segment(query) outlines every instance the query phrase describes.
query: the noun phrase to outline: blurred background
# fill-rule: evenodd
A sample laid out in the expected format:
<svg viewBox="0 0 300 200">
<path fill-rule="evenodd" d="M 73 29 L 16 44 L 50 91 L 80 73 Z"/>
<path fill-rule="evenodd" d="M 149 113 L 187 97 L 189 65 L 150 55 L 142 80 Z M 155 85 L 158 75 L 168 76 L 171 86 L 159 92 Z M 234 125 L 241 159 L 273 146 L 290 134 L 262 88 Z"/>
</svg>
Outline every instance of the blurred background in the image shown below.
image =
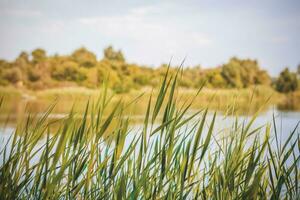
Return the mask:
<svg viewBox="0 0 300 200">
<path fill-rule="evenodd" d="M 283 1 L 264 0 L 260 1 L 167 1 L 92 1 L 87 2 L 66 0 L 38 1 L 0 0 L 0 95 L 5 98 L 1 119 L 5 120 L 10 113 L 10 121 L 15 121 L 28 112 L 42 113 L 52 103 L 56 101 L 53 118 L 68 112 L 75 102 L 78 110 L 83 110 L 88 99 L 97 99 L 104 81 L 107 80 L 109 93 L 115 95 L 115 99 L 122 98 L 128 102 L 143 93 L 144 94 L 130 113 L 136 115 L 143 113 L 143 109 L 153 89 L 154 95 L 169 65 L 171 74 L 175 74 L 179 66 L 183 66 L 178 86 L 181 103 L 195 95 L 198 89 L 205 83 L 202 93 L 196 99 L 193 109 L 205 107 L 225 113 L 234 103 L 236 112 L 240 115 L 250 115 L 262 106 L 265 113 L 279 113 L 285 116 L 291 113 L 292 118 L 299 119 L 300 99 L 300 59 L 299 55 L 300 49 L 300 2 L 291 0 Z"/>
</svg>

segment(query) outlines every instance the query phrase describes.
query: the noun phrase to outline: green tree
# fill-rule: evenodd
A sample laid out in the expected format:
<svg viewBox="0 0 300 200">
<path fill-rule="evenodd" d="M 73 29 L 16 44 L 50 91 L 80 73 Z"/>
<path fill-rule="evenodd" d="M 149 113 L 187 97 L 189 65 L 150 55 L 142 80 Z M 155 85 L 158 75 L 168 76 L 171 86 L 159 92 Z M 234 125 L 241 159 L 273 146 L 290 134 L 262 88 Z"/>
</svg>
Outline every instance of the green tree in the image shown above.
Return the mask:
<svg viewBox="0 0 300 200">
<path fill-rule="evenodd" d="M 131 79 L 129 78 L 131 77 L 126 76 L 122 78 L 120 82 L 118 82 L 113 86 L 113 90 L 117 93 L 125 93 L 130 91 L 130 89 L 134 87 L 134 85 Z"/>
<path fill-rule="evenodd" d="M 285 68 L 280 74 L 280 75 L 276 81 L 275 84 L 276 90 L 280 92 L 285 93 L 291 92 L 296 90 L 298 86 L 298 83 L 296 73 L 290 72 L 288 68 Z"/>
<path fill-rule="evenodd" d="M 33 66 L 34 65 L 30 62 L 29 55 L 25 52 L 21 52 L 21 53 L 16 59 L 13 64 L 13 66 L 18 68 L 23 71 L 25 71 L 32 68 Z"/>
<path fill-rule="evenodd" d="M 32 53 L 33 62 L 36 63 L 43 61 L 46 57 L 46 53 L 45 50 L 41 49 L 42 48 L 38 48 L 36 49 L 33 51 L 32 51 L 31 55 Z"/>
<path fill-rule="evenodd" d="M 76 50 L 71 55 L 75 62 L 77 62 L 80 66 L 88 68 L 93 67 L 96 65 L 97 59 L 95 54 L 89 51 L 85 48 L 80 48 Z"/>
<path fill-rule="evenodd" d="M 104 58 L 109 60 L 116 61 L 125 62 L 125 59 L 122 52 L 119 49 L 118 51 L 114 50 L 112 46 L 110 46 L 104 49 Z"/>
<path fill-rule="evenodd" d="M 240 88 L 244 88 L 257 84 L 270 85 L 271 81 L 271 79 L 267 73 L 263 70 L 261 70 L 256 60 L 232 58 L 228 63 L 222 66 L 221 76 L 225 79 L 229 87 Z"/>
<path fill-rule="evenodd" d="M 52 72 L 52 77 L 57 80 L 62 81 L 73 81 L 78 82 L 82 81 L 86 79 L 86 74 L 81 70 L 79 68 L 77 63 L 70 61 L 66 61 L 68 62 L 64 62 L 61 66 L 57 67 L 56 66 Z"/>
<path fill-rule="evenodd" d="M 255 78 L 255 84 L 267 85 L 271 85 L 271 79 L 269 75 L 265 70 L 262 70 L 258 73 L 257 74 Z"/>
<path fill-rule="evenodd" d="M 24 52 L 21 52 L 19 56 L 16 60 L 22 60 L 24 62 L 29 63 L 29 56 L 27 52 L 23 51 Z"/>
<path fill-rule="evenodd" d="M 224 79 L 226 80 L 229 87 L 238 88 L 239 88 L 243 87 L 243 83 L 241 79 L 241 67 L 238 59 L 236 58 L 231 58 L 228 64 L 223 65 L 221 73 Z"/>
<path fill-rule="evenodd" d="M 22 80 L 22 73 L 20 69 L 15 67 L 8 69 L 4 71 L 3 76 L 4 79 L 13 84 L 15 84 L 20 81 Z"/>
<path fill-rule="evenodd" d="M 226 82 L 222 76 L 221 74 L 221 70 L 220 68 L 216 68 L 214 69 L 207 69 L 205 73 L 205 79 L 207 82 L 208 86 L 214 87 L 217 88 L 222 88 L 226 87 Z"/>
<path fill-rule="evenodd" d="M 42 75 L 41 71 L 40 71 L 36 69 L 30 68 L 28 71 L 27 76 L 29 81 L 34 82 L 38 81 L 38 79 L 39 81 Z"/>
<path fill-rule="evenodd" d="M 5 60 L 0 59 L 0 69 L 3 70 L 11 67 L 11 64 Z"/>
</svg>

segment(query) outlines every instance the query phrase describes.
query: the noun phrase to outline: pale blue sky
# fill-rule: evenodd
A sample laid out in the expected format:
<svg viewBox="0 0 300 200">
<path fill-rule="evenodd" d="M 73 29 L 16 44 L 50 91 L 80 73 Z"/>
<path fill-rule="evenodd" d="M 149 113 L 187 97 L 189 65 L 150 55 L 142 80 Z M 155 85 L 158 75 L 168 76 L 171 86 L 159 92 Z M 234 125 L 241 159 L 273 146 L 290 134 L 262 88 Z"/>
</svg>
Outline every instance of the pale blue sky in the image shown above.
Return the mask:
<svg viewBox="0 0 300 200">
<path fill-rule="evenodd" d="M 129 1 L 119 0 L 104 1 L 88 0 L 84 1 L 74 0 L 0 0 L 0 58 L 13 59 L 23 50 L 30 51 L 38 47 L 44 48 L 50 54 L 67 54 L 79 47 L 84 46 L 91 50 L 101 57 L 103 48 L 111 44 L 115 47 L 123 50 L 128 61 L 142 64 L 155 65 L 168 62 L 173 55 L 173 64 L 178 64 L 186 56 L 186 65 L 193 65 L 200 64 L 205 67 L 211 67 L 227 62 L 230 57 L 234 56 L 257 59 L 262 67 L 274 75 L 278 74 L 285 65 L 293 69 L 300 63 L 300 1 L 294 0 L 256 0 L 252 1 L 230 0 L 222 1 L 218 0 L 196 1 L 147 1 L 143 0 Z"/>
</svg>

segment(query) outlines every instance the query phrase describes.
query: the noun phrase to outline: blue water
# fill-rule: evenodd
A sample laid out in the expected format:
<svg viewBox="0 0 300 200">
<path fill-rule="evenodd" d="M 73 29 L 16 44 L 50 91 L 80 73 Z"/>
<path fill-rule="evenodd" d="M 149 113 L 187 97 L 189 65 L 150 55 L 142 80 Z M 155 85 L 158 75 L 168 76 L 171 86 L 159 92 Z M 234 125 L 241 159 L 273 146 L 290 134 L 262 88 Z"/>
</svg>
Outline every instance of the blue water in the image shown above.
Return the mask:
<svg viewBox="0 0 300 200">
<path fill-rule="evenodd" d="M 274 109 L 269 109 L 268 111 L 263 113 L 259 114 L 252 125 L 253 129 L 263 125 L 270 124 L 272 128 L 271 131 L 271 139 L 274 140 L 273 114 L 275 118 L 276 126 L 280 144 L 284 144 L 290 134 L 296 127 L 300 120 L 300 112 L 287 111 L 281 111 Z M 225 116 L 221 114 L 217 114 L 216 121 L 214 129 L 214 137 L 217 138 L 222 134 L 226 133 L 227 129 L 229 131 L 237 118 L 240 124 L 246 123 L 245 124 L 251 120 L 252 116 L 238 116 L 238 118 L 235 116 Z M 0 149 L 2 149 L 10 137 L 14 132 L 16 128 L 12 125 L 5 128 L 0 128 Z M 125 142 L 125 148 L 129 146 L 133 139 L 137 136 L 142 132 L 142 124 L 132 124 L 131 131 L 128 135 Z M 213 116 L 213 113 L 209 113 L 207 117 L 207 122 L 205 127 L 204 134 L 206 133 L 210 124 L 211 120 Z M 295 130 L 294 138 L 297 138 L 300 134 L 300 126 Z M 183 127 L 181 131 L 184 132 L 195 123 L 192 121 L 187 128 Z M 261 131 L 263 138 L 264 134 L 264 127 Z M 199 116 L 201 119 L 201 114 Z"/>
</svg>

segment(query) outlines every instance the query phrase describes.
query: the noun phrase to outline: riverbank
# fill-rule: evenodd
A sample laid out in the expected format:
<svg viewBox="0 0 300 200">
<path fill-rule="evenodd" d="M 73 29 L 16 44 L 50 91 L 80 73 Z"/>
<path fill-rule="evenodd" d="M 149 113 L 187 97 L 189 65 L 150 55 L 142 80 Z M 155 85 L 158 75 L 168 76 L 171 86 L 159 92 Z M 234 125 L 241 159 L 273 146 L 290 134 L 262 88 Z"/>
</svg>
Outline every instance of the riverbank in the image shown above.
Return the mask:
<svg viewBox="0 0 300 200">
<path fill-rule="evenodd" d="M 210 109 L 226 112 L 230 109 L 234 109 L 238 113 L 244 114 L 247 112 L 256 111 L 259 107 L 266 106 L 275 105 L 282 110 L 300 110 L 300 90 L 286 95 L 278 92 L 267 86 L 259 86 L 242 89 L 221 89 L 203 88 L 197 97 L 196 96 L 192 108 L 198 109 L 204 106 L 202 105 L 208 105 Z M 79 107 L 88 100 L 96 100 L 99 96 L 101 92 L 101 89 L 90 89 L 82 87 L 70 87 L 47 89 L 35 91 L 29 90 L 19 89 L 12 87 L 0 87 L 0 94 L 8 103 L 14 105 L 7 105 L 7 111 L 21 102 L 25 104 L 39 105 L 34 107 L 38 112 L 47 108 L 43 104 L 49 105 L 49 103 L 59 99 L 56 112 L 61 113 L 68 112 L 74 103 L 77 103 Z M 126 102 L 133 101 L 138 95 L 139 97 L 135 105 L 135 110 L 138 106 L 140 113 L 144 112 L 144 108 L 147 103 L 146 98 L 147 100 L 152 92 L 154 97 L 158 93 L 151 88 L 147 87 L 138 90 L 131 90 L 130 92 L 122 94 L 117 94 L 108 88 L 108 95 L 113 97 L 115 101 L 121 99 Z M 197 89 L 192 89 L 181 88 L 177 89 L 178 97 L 177 103 L 182 104 L 192 98 L 197 94 Z"/>
<path fill-rule="evenodd" d="M 230 199 L 237 196 L 244 200 L 247 196 L 263 199 L 297 198 L 298 170 L 299 152 L 296 147 L 299 140 L 298 118 L 281 118 L 277 126 L 277 118 L 272 111 L 266 121 L 259 121 L 260 114 L 249 117 L 235 116 L 228 114 L 220 115 L 215 112 L 209 112 L 205 109 L 195 111 L 189 106 L 191 101 L 208 109 L 218 100 L 218 105 L 223 105 L 232 98 L 237 102 L 242 102 L 251 108 L 255 101 L 264 102 L 279 98 L 274 93 L 269 94 L 267 89 L 258 88 L 248 91 L 239 90 L 233 91 L 211 91 L 205 88 L 193 100 L 188 97 L 196 95 L 194 90 L 173 90 L 176 82 L 172 85 L 163 84 L 160 94 L 155 91 L 151 99 L 149 90 L 145 89 L 145 95 L 136 100 L 133 96 L 132 104 L 115 103 L 109 98 L 102 98 L 95 104 L 80 105 L 85 111 L 81 113 L 70 111 L 62 118 L 53 120 L 50 116 L 52 109 L 39 115 L 29 112 L 28 117 L 24 117 L 11 129 L 2 128 L 0 138 L 3 144 L 0 150 L 0 172 L 1 176 L 0 191 L 0 199 L 15 199 L 20 198 L 29 199 L 36 197 L 43 199 L 62 199 L 71 197 L 75 199 L 113 199 L 117 197 L 140 199 L 150 197 L 165 199 L 188 198 Z M 145 112 L 141 114 L 143 121 L 134 127 L 130 123 L 133 119 L 127 106 L 131 104 L 131 110 L 140 111 L 139 102 L 152 102 L 143 106 Z M 66 92 L 49 91 L 45 94 L 38 94 L 34 97 L 23 97 L 23 101 L 29 103 L 41 100 L 51 93 L 51 98 L 63 98 Z M 75 93 L 82 96 L 94 94 L 87 91 Z M 131 98 L 132 94 L 122 95 L 124 102 L 126 97 Z M 205 105 L 201 98 L 205 98 L 209 104 Z M 73 105 L 69 99 L 65 105 Z M 0 104 L 6 107 L 6 102 Z M 36 109 L 38 104 L 32 104 Z M 104 97 L 104 93 L 99 93 Z"/>
</svg>

